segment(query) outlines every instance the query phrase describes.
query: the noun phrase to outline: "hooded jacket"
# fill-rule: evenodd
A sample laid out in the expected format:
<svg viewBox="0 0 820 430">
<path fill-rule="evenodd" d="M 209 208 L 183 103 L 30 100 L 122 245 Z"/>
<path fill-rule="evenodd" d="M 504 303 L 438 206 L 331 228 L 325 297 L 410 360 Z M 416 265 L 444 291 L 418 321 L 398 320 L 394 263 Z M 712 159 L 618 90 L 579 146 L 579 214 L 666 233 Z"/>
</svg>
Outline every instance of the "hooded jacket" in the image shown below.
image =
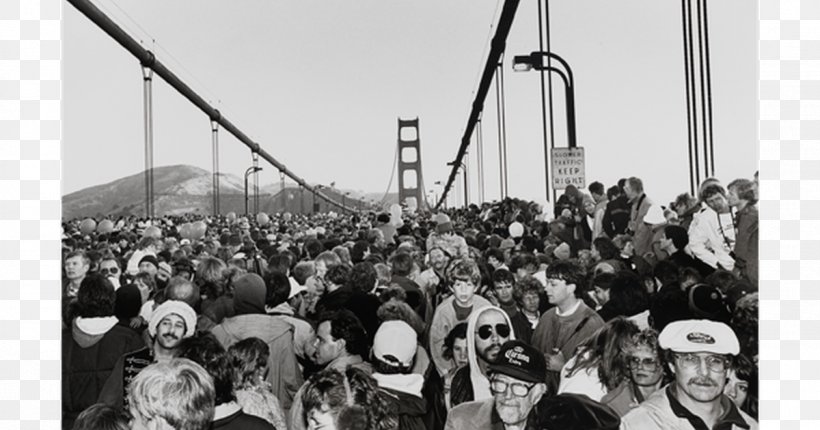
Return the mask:
<svg viewBox="0 0 820 430">
<path fill-rule="evenodd" d="M 485 400 L 492 397 L 487 376 L 482 373 L 478 362 L 478 358 L 475 347 L 475 334 L 478 317 L 483 313 L 490 310 L 495 310 L 499 312 L 503 315 L 506 322 L 510 327 L 510 333 L 509 340 L 516 340 L 515 336 L 509 316 L 500 308 L 493 306 L 488 306 L 479 309 L 473 312 L 468 319 L 467 336 L 466 340 L 468 351 L 468 365 L 460 369 L 453 378 L 450 395 L 451 397 L 451 404 L 454 406 L 464 402 Z"/>
<path fill-rule="evenodd" d="M 214 327 L 211 331 L 217 339 L 226 349 L 238 341 L 252 337 L 260 338 L 268 345 L 270 353 L 268 361 L 269 371 L 266 379 L 271 385 L 273 392 L 279 400 L 284 411 L 288 410 L 292 403 L 294 395 L 304 381 L 298 366 L 294 349 L 294 326 L 280 318 L 263 314 L 244 314 L 225 319 L 222 323 Z"/>
<path fill-rule="evenodd" d="M 438 372 L 440 376 L 444 376 L 449 370 L 453 366 L 453 362 L 444 358 L 443 354 L 444 340 L 454 326 L 463 321 L 457 320 L 455 309 L 453 303 L 455 298 L 452 295 L 441 302 L 436 309 L 429 330 L 430 347 L 429 351 Z M 477 309 L 487 306 L 491 306 L 490 302 L 477 294 L 473 297 L 473 309 L 471 315 L 475 313 Z"/>
<path fill-rule="evenodd" d="M 84 409 L 96 403 L 103 386 L 111 373 L 120 356 L 144 347 L 145 343 L 137 332 L 126 325 L 118 323 L 117 317 L 84 318 L 80 317 L 74 319 L 70 328 L 63 331 L 62 354 L 62 382 L 63 428 L 71 428 L 75 419 Z"/>
<path fill-rule="evenodd" d="M 398 417 L 400 430 L 426 430 L 425 417 L 428 408 L 427 401 L 422 396 L 422 387 L 424 383 L 424 376 L 417 374 L 396 374 L 390 375 L 374 373 L 373 378 L 377 381 L 384 399 L 386 399 L 392 412 Z"/>
</svg>

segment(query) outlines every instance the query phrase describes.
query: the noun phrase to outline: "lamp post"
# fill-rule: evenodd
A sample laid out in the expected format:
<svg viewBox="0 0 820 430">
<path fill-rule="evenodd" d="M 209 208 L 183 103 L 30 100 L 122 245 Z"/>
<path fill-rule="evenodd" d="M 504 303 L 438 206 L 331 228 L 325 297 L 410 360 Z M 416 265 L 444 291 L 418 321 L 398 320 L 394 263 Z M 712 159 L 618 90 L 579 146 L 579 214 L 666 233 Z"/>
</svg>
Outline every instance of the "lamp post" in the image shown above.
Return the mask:
<svg viewBox="0 0 820 430">
<path fill-rule="evenodd" d="M 565 95 L 568 141 L 568 148 L 577 148 L 576 133 L 574 89 L 574 80 L 572 71 L 568 63 L 561 57 L 551 52 L 535 51 L 528 55 L 514 56 L 513 71 L 545 70 L 556 73 L 561 77 L 565 87 Z M 547 184 L 547 194 L 549 195 L 550 184 L 548 180 L 550 167 L 548 165 L 545 156 L 545 181 Z M 564 69 L 555 67 L 551 62 L 545 62 L 545 58 L 556 60 Z M 555 191 L 553 188 L 553 201 L 555 197 Z M 548 151 L 545 144 L 545 152 Z"/>
<path fill-rule="evenodd" d="M 465 208 L 469 206 L 468 187 L 468 183 L 467 168 L 464 163 L 460 163 L 459 166 L 462 170 L 464 175 L 464 200 Z M 455 161 L 447 163 L 449 167 L 455 165 Z"/>
<path fill-rule="evenodd" d="M 244 177 L 244 195 L 245 215 L 248 216 L 249 214 L 249 210 L 248 206 L 249 202 L 248 193 L 248 176 L 253 173 L 263 170 L 261 167 L 255 166 L 250 166 L 246 171 Z"/>
<path fill-rule="evenodd" d="M 312 205 L 313 203 L 313 214 L 314 214 L 318 211 L 318 207 L 316 203 L 316 193 L 318 189 L 324 188 L 324 186 L 320 184 L 314 187 Z"/>
<path fill-rule="evenodd" d="M 350 195 L 350 192 L 346 192 L 342 194 L 342 209 L 343 213 L 347 213 L 347 209 L 345 204 L 346 196 Z"/>
</svg>

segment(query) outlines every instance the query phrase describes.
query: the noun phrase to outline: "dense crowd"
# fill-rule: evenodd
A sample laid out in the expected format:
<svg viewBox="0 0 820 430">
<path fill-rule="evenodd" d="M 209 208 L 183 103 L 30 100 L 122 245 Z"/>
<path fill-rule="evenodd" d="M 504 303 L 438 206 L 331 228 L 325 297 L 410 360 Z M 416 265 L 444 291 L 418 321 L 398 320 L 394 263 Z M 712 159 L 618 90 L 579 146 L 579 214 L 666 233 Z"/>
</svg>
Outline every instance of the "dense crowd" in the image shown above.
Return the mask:
<svg viewBox="0 0 820 430">
<path fill-rule="evenodd" d="M 63 222 L 62 409 L 63 429 L 375 429 L 757 429 L 758 346 L 757 177 L 723 184 L 715 178 L 706 179 L 694 197 L 686 192 L 664 206 L 651 200 L 639 178 L 630 177 L 607 189 L 597 181 L 584 190 L 569 186 L 551 208 L 514 198 L 428 214 L 407 211 L 238 216 L 167 215 L 153 220 L 130 217 L 108 220 L 79 219 Z"/>
</svg>

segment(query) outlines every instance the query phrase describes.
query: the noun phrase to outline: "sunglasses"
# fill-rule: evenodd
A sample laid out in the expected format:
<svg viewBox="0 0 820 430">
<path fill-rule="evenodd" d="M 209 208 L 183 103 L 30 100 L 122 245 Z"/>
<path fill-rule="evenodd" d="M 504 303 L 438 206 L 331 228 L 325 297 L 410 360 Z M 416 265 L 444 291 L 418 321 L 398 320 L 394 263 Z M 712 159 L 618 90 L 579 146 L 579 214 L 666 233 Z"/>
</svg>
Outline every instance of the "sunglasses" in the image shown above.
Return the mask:
<svg viewBox="0 0 820 430">
<path fill-rule="evenodd" d="M 492 325 L 488 324 L 480 326 L 476 332 L 481 340 L 486 340 L 490 338 L 494 332 L 500 337 L 505 338 L 510 335 L 510 327 L 506 324 L 501 323 L 496 325 L 494 330 Z"/>
<path fill-rule="evenodd" d="M 114 275 L 120 274 L 119 273 L 119 269 L 115 267 L 111 267 L 113 268 L 104 268 L 99 270 L 99 273 L 104 276 L 108 276 L 109 274 Z"/>
</svg>

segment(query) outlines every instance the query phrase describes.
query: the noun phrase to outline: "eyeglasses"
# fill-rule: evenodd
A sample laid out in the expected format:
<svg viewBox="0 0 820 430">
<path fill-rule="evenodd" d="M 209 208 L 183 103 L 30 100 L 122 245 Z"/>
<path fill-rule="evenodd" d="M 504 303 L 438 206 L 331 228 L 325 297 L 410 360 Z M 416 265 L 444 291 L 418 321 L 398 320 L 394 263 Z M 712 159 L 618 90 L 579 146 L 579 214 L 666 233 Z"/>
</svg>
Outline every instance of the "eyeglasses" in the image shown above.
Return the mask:
<svg viewBox="0 0 820 430">
<path fill-rule="evenodd" d="M 113 275 L 118 275 L 119 273 L 119 268 L 115 267 L 110 267 L 112 268 L 103 268 L 99 270 L 100 274 L 104 276 Z"/>
<path fill-rule="evenodd" d="M 701 362 L 705 362 L 706 366 L 713 372 L 725 372 L 728 366 L 728 360 L 722 356 L 716 355 L 709 355 L 703 358 L 693 353 L 688 353 L 684 354 L 677 354 L 676 357 L 680 365 L 685 368 L 700 368 Z"/>
<path fill-rule="evenodd" d="M 498 379 L 494 379 L 490 381 L 490 388 L 493 394 L 501 394 L 506 393 L 507 389 L 510 388 L 513 394 L 518 397 L 524 397 L 528 395 L 530 391 L 536 384 L 529 385 L 522 383 L 516 382 L 508 383 Z"/>
<path fill-rule="evenodd" d="M 507 338 L 510 334 L 510 327 L 506 324 L 501 323 L 495 325 L 495 330 L 493 330 L 493 326 L 489 324 L 484 325 L 480 326 L 476 332 L 481 340 L 486 340 L 490 338 L 494 332 L 500 337 Z"/>
<path fill-rule="evenodd" d="M 659 365 L 659 361 L 655 358 L 642 358 L 635 356 L 630 356 L 627 360 L 628 365 L 632 369 L 638 369 L 642 367 L 650 371 L 656 371 Z"/>
</svg>

